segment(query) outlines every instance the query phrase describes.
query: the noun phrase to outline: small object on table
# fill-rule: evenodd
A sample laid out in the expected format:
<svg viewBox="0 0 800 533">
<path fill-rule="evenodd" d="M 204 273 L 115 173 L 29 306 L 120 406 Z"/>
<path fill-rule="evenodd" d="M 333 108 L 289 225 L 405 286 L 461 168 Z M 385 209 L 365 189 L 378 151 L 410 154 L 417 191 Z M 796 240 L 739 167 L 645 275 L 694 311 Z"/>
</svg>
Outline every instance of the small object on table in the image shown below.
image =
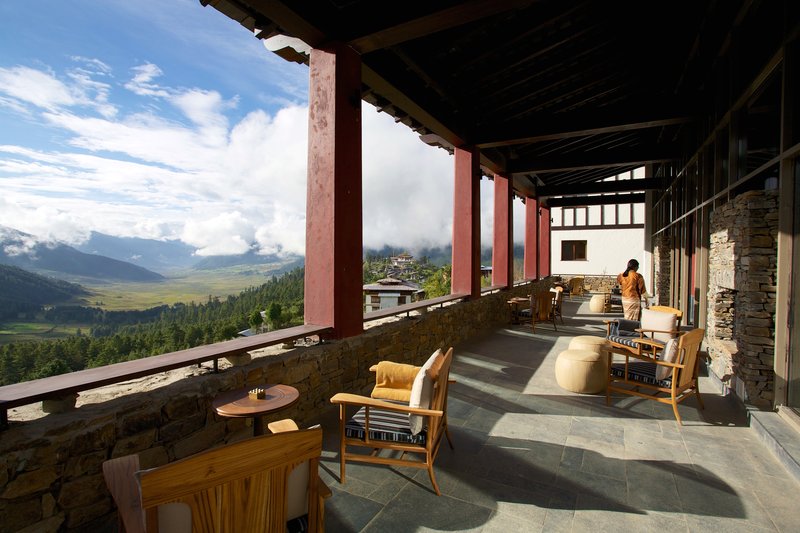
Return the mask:
<svg viewBox="0 0 800 533">
<path fill-rule="evenodd" d="M 220 393 L 212 402 L 212 407 L 218 415 L 229 417 L 253 417 L 254 435 L 264 435 L 263 415 L 291 406 L 299 400 L 299 391 L 292 386 L 280 384 L 268 384 L 254 389 L 249 387 Z M 258 398 L 259 394 L 263 394 L 263 398 Z"/>
<path fill-rule="evenodd" d="M 266 391 L 262 388 L 255 388 L 257 389 L 250 390 L 248 395 L 250 399 L 255 400 L 261 400 L 265 399 L 266 395 Z"/>
</svg>

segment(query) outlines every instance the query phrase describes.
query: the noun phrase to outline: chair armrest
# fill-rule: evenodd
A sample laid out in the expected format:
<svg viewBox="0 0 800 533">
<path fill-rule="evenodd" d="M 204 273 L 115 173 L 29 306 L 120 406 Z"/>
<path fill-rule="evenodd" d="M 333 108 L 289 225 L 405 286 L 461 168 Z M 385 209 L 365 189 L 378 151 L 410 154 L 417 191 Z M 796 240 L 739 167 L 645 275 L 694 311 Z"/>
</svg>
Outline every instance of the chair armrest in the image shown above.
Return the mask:
<svg viewBox="0 0 800 533">
<path fill-rule="evenodd" d="M 640 345 L 644 345 L 653 348 L 658 348 L 660 349 L 664 347 L 664 344 L 654 340 L 647 338 L 633 338 L 629 341 Z"/>
<path fill-rule="evenodd" d="M 285 419 L 269 423 L 267 427 L 272 434 L 299 430 L 299 428 L 295 422 L 291 419 Z"/>
<path fill-rule="evenodd" d="M 338 393 L 330 399 L 332 404 L 361 406 L 395 411 L 400 412 L 425 416 L 438 416 L 440 417 L 444 415 L 443 411 L 420 408 L 413 408 L 408 406 L 354 394 L 348 393 Z"/>
</svg>

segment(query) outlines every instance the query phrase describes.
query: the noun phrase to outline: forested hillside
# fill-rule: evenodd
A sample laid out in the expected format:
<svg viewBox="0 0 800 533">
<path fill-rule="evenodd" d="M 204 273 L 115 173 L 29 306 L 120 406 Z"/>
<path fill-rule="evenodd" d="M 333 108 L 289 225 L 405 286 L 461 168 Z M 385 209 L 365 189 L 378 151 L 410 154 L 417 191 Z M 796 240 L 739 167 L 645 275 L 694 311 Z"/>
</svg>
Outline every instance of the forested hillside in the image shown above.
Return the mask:
<svg viewBox="0 0 800 533">
<path fill-rule="evenodd" d="M 269 309 L 270 326 L 276 328 L 303 323 L 303 269 L 301 268 L 271 279 L 260 287 L 248 289 L 237 296 L 230 296 L 226 299 L 210 298 L 203 304 L 179 304 L 140 311 L 104 311 L 100 309 L 75 306 L 57 306 L 48 311 L 48 319 L 60 322 L 90 323 L 95 324 L 87 334 L 54 341 L 14 343 L 0 347 L 0 384 L 8 384 L 175 351 L 234 338 L 239 331 L 260 323 L 259 311 Z"/>
<path fill-rule="evenodd" d="M 21 313 L 35 313 L 39 311 L 42 305 L 52 305 L 70 301 L 88 295 L 87 291 L 81 286 L 52 278 L 45 277 L 13 266 L 0 264 L 0 320 L 17 317 Z"/>
</svg>

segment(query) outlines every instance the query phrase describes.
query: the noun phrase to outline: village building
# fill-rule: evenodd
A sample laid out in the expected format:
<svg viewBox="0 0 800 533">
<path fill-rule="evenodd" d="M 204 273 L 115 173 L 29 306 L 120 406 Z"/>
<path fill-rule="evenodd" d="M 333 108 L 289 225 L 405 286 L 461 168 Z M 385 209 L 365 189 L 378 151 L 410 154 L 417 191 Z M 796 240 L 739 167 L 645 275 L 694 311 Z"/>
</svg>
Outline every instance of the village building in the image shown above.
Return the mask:
<svg viewBox="0 0 800 533">
<path fill-rule="evenodd" d="M 374 283 L 364 285 L 365 308 L 365 312 L 376 311 L 376 310 L 385 309 L 412 302 L 415 296 L 422 293 L 419 285 L 413 282 L 388 277 L 379 280 Z"/>
</svg>

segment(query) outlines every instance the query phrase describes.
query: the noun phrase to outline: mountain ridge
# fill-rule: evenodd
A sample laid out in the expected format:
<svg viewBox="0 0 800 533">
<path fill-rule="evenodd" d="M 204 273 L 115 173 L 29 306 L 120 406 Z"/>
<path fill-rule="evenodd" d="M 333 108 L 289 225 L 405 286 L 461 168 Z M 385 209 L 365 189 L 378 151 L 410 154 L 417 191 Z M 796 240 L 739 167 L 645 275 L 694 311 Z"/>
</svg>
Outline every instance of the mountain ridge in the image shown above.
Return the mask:
<svg viewBox="0 0 800 533">
<path fill-rule="evenodd" d="M 32 235 L 7 227 L 0 227 L 0 264 L 15 266 L 36 273 L 49 275 L 53 273 L 107 280 L 136 281 L 159 281 L 165 279 L 162 275 L 137 265 L 104 256 L 85 253 L 63 243 L 43 241 Z"/>
</svg>

